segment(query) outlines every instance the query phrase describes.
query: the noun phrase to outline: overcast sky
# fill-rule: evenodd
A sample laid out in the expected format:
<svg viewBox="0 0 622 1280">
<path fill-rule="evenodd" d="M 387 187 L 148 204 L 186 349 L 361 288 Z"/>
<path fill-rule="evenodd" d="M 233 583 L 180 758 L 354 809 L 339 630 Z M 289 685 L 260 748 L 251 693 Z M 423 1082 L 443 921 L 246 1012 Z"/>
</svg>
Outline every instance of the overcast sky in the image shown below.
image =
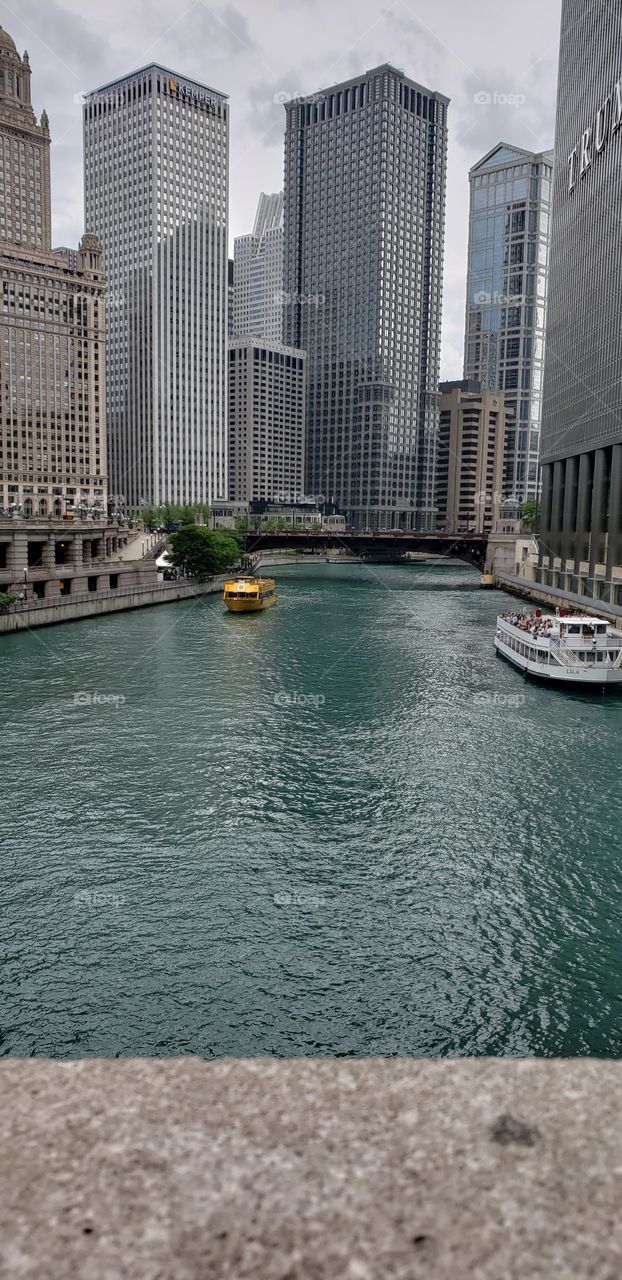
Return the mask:
<svg viewBox="0 0 622 1280">
<path fill-rule="evenodd" d="M 230 94 L 231 106 L 231 236 L 251 230 L 258 194 L 282 188 L 284 98 L 314 92 L 388 60 L 425 86 L 450 96 L 442 377 L 461 377 L 462 367 L 469 167 L 500 140 L 538 151 L 552 146 L 561 0 L 398 0 L 382 5 L 370 0 L 243 0 L 214 6 L 195 0 L 0 0 L 0 24 L 13 36 L 21 53 L 27 47 L 32 64 L 34 110 L 48 109 L 52 139 L 53 243 L 75 245 L 83 231 L 81 93 L 154 60 Z"/>
</svg>

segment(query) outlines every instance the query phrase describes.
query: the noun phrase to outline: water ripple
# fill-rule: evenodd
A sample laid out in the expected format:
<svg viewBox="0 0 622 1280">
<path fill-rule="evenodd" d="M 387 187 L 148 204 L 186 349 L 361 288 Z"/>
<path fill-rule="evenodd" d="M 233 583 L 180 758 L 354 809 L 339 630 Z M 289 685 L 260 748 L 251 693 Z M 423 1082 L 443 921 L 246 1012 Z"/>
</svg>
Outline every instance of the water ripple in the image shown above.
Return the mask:
<svg viewBox="0 0 622 1280">
<path fill-rule="evenodd" d="M 621 895 L 619 764 L 622 699 L 555 691 L 529 684 L 495 656 L 491 642 L 495 612 L 505 597 L 479 592 L 471 570 L 453 567 L 364 568 L 317 565 L 279 570 L 281 604 L 266 615 L 232 618 L 215 597 L 2 639 L 0 651 L 5 809 L 2 907 L 0 1053 L 66 1056 L 145 1054 L 582 1054 L 621 1055 Z"/>
</svg>

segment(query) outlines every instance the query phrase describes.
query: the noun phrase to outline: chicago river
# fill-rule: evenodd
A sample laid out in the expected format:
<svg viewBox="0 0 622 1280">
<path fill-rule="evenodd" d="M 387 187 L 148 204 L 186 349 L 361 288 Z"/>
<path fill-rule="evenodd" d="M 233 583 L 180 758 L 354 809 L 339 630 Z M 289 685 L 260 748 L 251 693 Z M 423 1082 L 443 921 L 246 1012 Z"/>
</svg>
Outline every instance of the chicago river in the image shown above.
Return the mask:
<svg viewBox="0 0 622 1280">
<path fill-rule="evenodd" d="M 619 770 L 622 699 L 529 684 L 493 652 L 495 615 L 514 598 L 478 590 L 479 575 L 463 566 L 335 567 L 319 563 L 276 570 L 281 603 L 266 614 L 230 616 L 217 596 L 4 638 L 0 654 L 5 805 L 2 912 L 0 1054 L 56 1056 L 197 1054 L 204 1055 L 620 1055 L 622 872 Z"/>
</svg>

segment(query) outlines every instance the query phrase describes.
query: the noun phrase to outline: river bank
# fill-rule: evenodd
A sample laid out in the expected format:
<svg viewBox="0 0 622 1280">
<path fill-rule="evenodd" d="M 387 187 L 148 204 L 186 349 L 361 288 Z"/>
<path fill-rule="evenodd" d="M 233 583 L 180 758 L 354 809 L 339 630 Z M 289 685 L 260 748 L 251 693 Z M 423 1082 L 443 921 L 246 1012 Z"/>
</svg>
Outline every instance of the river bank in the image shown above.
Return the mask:
<svg viewBox="0 0 622 1280">
<path fill-rule="evenodd" d="M 23 604 L 18 603 L 5 612 L 0 612 L 0 635 L 58 625 L 73 621 L 97 618 L 103 615 L 158 605 L 164 605 L 222 591 L 227 574 L 201 583 L 181 581 L 160 583 L 156 586 L 123 588 L 101 592 L 83 594 L 77 597 L 68 597 L 62 600 L 29 601 Z"/>
</svg>

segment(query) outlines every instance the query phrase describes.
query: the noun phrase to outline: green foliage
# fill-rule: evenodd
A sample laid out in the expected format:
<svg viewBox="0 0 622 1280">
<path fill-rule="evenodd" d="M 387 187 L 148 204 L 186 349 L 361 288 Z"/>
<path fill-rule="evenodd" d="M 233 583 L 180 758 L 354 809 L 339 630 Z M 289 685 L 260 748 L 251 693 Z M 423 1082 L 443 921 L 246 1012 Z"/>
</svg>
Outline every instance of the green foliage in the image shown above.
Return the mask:
<svg viewBox="0 0 622 1280">
<path fill-rule="evenodd" d="M 251 526 L 250 520 L 248 516 L 242 517 L 237 517 L 235 521 L 235 526 L 236 530 L 242 532 L 246 532 L 250 530 Z"/>
<path fill-rule="evenodd" d="M 528 529 L 532 531 L 537 528 L 540 517 L 540 503 L 533 499 L 525 502 L 522 509 L 522 521 L 524 526 Z"/>
<path fill-rule="evenodd" d="M 186 525 L 171 537 L 171 559 L 173 564 L 195 578 L 202 579 L 218 575 L 238 564 L 241 556 L 241 541 L 232 530 L 210 530 L 205 527 L 193 525 Z"/>
<path fill-rule="evenodd" d="M 286 519 L 282 517 L 268 517 L 261 520 L 260 530 L 268 532 L 290 530 L 292 527 L 291 523 Z"/>
<path fill-rule="evenodd" d="M 16 598 L 15 596 L 4 592 L 0 592 L 0 613 L 5 613 L 11 605 L 15 602 Z"/>
<path fill-rule="evenodd" d="M 134 513 L 142 522 L 146 530 L 151 531 L 174 524 L 191 525 L 195 524 L 197 516 L 202 516 L 207 524 L 210 516 L 210 509 L 206 504 L 184 505 L 168 503 L 153 507 L 148 507 Z"/>
</svg>

